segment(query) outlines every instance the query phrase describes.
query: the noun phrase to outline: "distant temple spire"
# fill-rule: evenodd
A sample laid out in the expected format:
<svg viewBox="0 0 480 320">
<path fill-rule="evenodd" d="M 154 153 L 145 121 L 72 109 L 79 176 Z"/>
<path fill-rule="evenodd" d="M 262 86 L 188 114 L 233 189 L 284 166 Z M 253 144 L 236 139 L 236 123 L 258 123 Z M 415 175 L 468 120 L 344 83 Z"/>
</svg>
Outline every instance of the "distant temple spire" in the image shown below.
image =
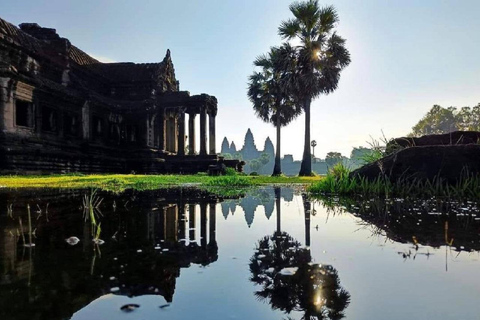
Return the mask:
<svg viewBox="0 0 480 320">
<path fill-rule="evenodd" d="M 233 140 L 230 146 L 230 153 L 235 154 L 237 151 L 235 143 L 234 144 Z"/>
<path fill-rule="evenodd" d="M 230 148 L 228 139 L 225 136 L 224 138 L 221 145 L 221 153 L 223 154 L 230 153 Z"/>
<path fill-rule="evenodd" d="M 263 152 L 269 154 L 270 156 L 274 156 L 275 151 L 274 150 L 274 146 L 270 138 L 268 136 L 265 141 L 264 148 Z"/>
</svg>

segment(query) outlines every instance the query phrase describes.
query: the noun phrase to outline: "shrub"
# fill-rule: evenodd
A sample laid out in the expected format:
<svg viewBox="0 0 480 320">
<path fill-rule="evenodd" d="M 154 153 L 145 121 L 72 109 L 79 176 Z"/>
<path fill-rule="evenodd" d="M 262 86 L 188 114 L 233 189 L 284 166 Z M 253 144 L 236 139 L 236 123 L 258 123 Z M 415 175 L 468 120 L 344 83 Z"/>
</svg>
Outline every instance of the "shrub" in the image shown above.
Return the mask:
<svg viewBox="0 0 480 320">
<path fill-rule="evenodd" d="M 240 187 L 251 186 L 252 182 L 246 177 L 236 175 L 234 176 L 221 176 L 213 178 L 207 181 L 206 184 L 208 186 L 214 186 L 235 187 Z"/>
<path fill-rule="evenodd" d="M 334 178 L 338 180 L 346 178 L 348 178 L 348 177 L 350 173 L 351 172 L 349 168 L 342 163 L 341 162 L 336 164 L 331 168 L 330 167 L 328 174 L 333 176 Z"/>
<path fill-rule="evenodd" d="M 228 176 L 236 176 L 238 174 L 236 170 L 234 168 L 228 167 L 225 170 L 225 175 Z"/>
<path fill-rule="evenodd" d="M 384 152 L 378 149 L 373 149 L 368 152 L 367 152 L 360 157 L 364 164 L 367 164 L 375 162 L 383 158 L 384 156 Z"/>
</svg>

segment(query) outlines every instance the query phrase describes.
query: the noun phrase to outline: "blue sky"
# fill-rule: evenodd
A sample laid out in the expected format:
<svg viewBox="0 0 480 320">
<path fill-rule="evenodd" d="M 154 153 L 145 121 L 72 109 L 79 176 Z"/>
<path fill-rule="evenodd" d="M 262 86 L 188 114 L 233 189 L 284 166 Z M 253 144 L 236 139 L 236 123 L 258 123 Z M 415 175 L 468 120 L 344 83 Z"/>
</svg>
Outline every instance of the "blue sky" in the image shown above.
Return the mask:
<svg viewBox="0 0 480 320">
<path fill-rule="evenodd" d="M 318 98 L 312 105 L 312 139 L 317 140 L 316 155 L 323 158 L 328 151 L 338 151 L 348 156 L 353 146 L 366 146 L 371 137 L 379 138 L 383 131 L 388 139 L 407 134 L 415 123 L 435 104 L 446 106 L 473 106 L 480 102 L 480 65 L 479 61 L 480 1 L 437 1 L 431 0 L 413 1 L 392 1 L 337 0 L 319 3 L 336 7 L 340 17 L 338 32 L 345 38 L 352 57 L 352 64 L 343 72 L 338 90 L 331 95 Z M 77 1 L 1 0 L 0 16 L 11 23 L 36 22 L 43 26 L 56 28 L 58 33 L 86 52 L 105 61 L 157 62 L 162 60 L 167 49 L 171 50 L 177 76 L 183 89 L 193 94 L 206 93 L 216 96 L 220 102 L 217 120 L 217 150 L 225 135 L 241 147 L 247 128 L 251 128 L 260 149 L 268 135 L 275 142 L 275 128 L 256 119 L 246 95 L 247 79 L 253 70 L 252 63 L 255 57 L 266 52 L 270 46 L 282 43 L 276 32 L 281 21 L 291 16 L 288 6 L 292 1 L 276 0 L 231 0 L 113 1 L 89 0 Z M 303 146 L 304 115 L 283 130 L 282 154 L 293 154 L 297 160 L 301 157 Z"/>
</svg>

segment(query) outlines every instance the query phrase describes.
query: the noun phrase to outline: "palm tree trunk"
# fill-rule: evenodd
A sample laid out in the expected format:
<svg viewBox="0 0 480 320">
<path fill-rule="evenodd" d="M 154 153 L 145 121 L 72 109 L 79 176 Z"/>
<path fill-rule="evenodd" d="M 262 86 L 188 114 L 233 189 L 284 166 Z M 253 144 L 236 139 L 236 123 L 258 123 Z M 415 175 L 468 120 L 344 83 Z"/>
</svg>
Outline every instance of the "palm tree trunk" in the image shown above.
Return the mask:
<svg viewBox="0 0 480 320">
<path fill-rule="evenodd" d="M 277 224 L 276 229 L 277 234 L 280 234 L 281 230 L 281 190 L 279 187 L 275 187 L 274 189 L 276 205 L 276 219 L 277 217 L 276 224 Z"/>
<path fill-rule="evenodd" d="M 305 102 L 304 106 L 305 116 L 305 134 L 304 151 L 300 169 L 299 176 L 312 176 L 311 160 L 310 137 L 310 114 L 311 98 L 308 98 Z"/>
<path fill-rule="evenodd" d="M 281 132 L 280 117 L 277 117 L 276 130 L 276 149 L 275 162 L 272 176 L 276 176 L 281 175 L 281 165 L 280 146 Z"/>
<path fill-rule="evenodd" d="M 311 203 L 308 198 L 308 196 L 304 193 L 302 193 L 302 200 L 304 208 L 305 222 L 305 245 L 309 247 L 310 245 L 310 223 L 311 207 Z"/>
</svg>

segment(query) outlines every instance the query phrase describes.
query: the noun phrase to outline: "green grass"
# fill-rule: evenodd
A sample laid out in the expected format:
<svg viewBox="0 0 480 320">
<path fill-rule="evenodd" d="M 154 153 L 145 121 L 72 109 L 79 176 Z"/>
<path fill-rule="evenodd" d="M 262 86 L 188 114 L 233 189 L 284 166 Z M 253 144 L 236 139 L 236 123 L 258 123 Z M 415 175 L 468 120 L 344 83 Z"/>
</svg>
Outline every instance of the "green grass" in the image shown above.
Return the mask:
<svg viewBox="0 0 480 320">
<path fill-rule="evenodd" d="M 149 190 L 170 187 L 194 186 L 231 188 L 240 187 L 248 187 L 261 185 L 288 184 L 310 184 L 321 179 L 320 177 L 288 177 L 282 176 L 278 177 L 262 176 L 229 175 L 216 177 L 203 174 L 191 175 L 128 175 L 116 174 L 94 175 L 68 174 L 66 175 L 34 176 L 0 176 L 0 187 L 15 188 L 95 188 L 112 191 L 121 191 L 126 189 Z"/>
<path fill-rule="evenodd" d="M 308 186 L 307 191 L 313 195 L 330 195 L 349 196 L 372 197 L 385 197 L 420 198 L 439 197 L 459 199 L 476 199 L 480 198 L 480 176 L 461 176 L 455 184 L 448 184 L 438 177 L 432 181 L 428 180 L 412 179 L 399 179 L 393 182 L 386 177 L 380 176 L 373 180 L 369 180 L 364 178 L 350 177 L 350 171 L 341 164 L 331 169 L 325 178 Z"/>
<path fill-rule="evenodd" d="M 205 182 L 205 185 L 209 186 L 226 187 L 232 187 L 230 186 L 239 187 L 248 187 L 253 185 L 253 182 L 251 178 L 247 176 L 229 175 L 227 176 L 223 176 L 213 177 Z"/>
</svg>

